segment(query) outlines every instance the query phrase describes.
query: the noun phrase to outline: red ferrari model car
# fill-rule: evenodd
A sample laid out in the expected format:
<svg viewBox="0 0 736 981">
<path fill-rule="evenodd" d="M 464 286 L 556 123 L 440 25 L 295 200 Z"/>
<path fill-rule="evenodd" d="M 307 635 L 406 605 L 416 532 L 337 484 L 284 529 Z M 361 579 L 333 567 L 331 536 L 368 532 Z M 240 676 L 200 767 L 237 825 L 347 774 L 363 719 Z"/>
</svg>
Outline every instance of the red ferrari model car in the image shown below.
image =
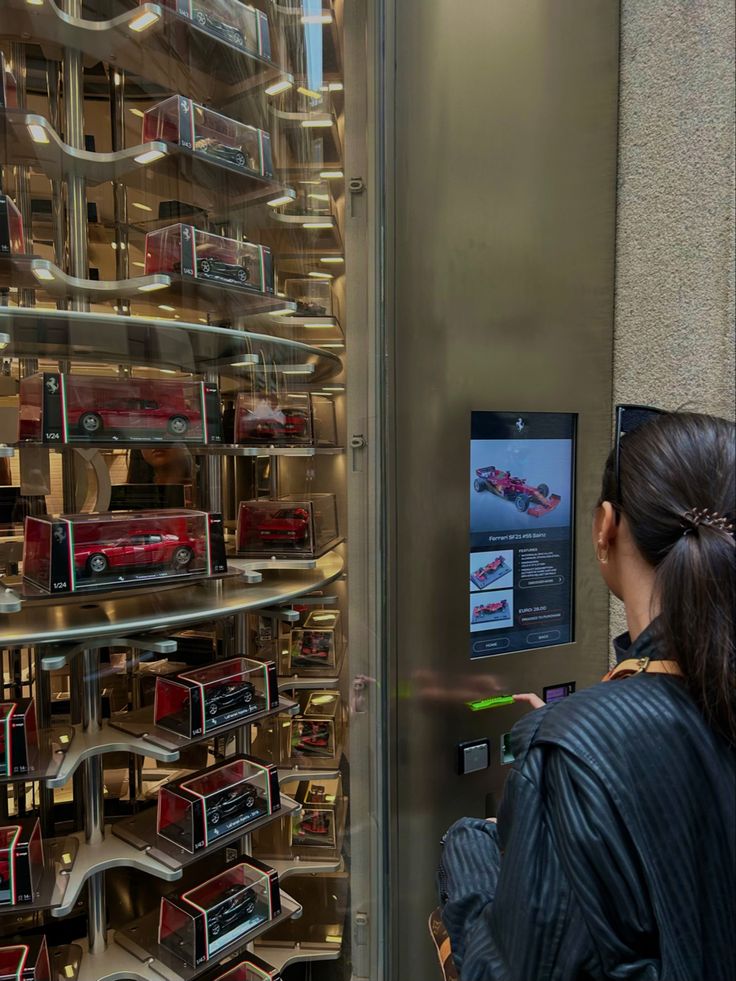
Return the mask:
<svg viewBox="0 0 736 981">
<path fill-rule="evenodd" d="M 491 466 L 477 469 L 473 487 L 477 493 L 488 490 L 513 503 L 519 511 L 526 512 L 535 518 L 551 511 L 559 505 L 561 498 L 555 494 L 550 495 L 548 485 L 543 483 L 535 487 L 528 484 L 525 479 L 514 476 L 509 472 Z"/>
<path fill-rule="evenodd" d="M 309 535 L 309 512 L 303 508 L 288 508 L 281 509 L 265 519 L 257 528 L 258 534 L 262 541 L 301 544 L 307 540 Z"/>
<path fill-rule="evenodd" d="M 74 544 L 74 559 L 77 572 L 93 576 L 101 576 L 112 570 L 169 565 L 180 571 L 187 568 L 197 553 L 198 542 L 191 538 L 174 534 L 145 531 L 132 533 L 113 542 L 101 543 L 86 543 Z"/>
<path fill-rule="evenodd" d="M 308 418 L 306 413 L 291 410 L 286 412 L 275 412 L 269 417 L 260 416 L 254 412 L 248 411 L 239 418 L 238 425 L 238 442 L 244 442 L 256 441 L 261 442 L 277 442 L 290 439 L 301 440 L 308 436 Z"/>
<path fill-rule="evenodd" d="M 182 400 L 180 404 L 167 404 L 162 400 L 157 398 L 118 396 L 100 400 L 95 406 L 79 410 L 77 423 L 80 433 L 92 437 L 99 436 L 103 431 L 134 430 L 164 430 L 174 436 L 184 436 L 189 430 L 192 423 L 201 424 L 201 409 L 190 401 Z"/>
</svg>

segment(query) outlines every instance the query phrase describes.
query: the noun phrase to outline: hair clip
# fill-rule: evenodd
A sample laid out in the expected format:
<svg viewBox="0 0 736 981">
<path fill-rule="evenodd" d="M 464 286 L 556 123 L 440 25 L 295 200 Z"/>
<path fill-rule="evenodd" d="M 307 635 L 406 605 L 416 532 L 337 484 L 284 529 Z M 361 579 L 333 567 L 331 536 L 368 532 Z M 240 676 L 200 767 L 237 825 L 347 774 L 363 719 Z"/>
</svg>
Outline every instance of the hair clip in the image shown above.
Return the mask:
<svg viewBox="0 0 736 981">
<path fill-rule="evenodd" d="M 683 515 L 683 519 L 687 523 L 683 525 L 685 535 L 697 530 L 700 525 L 717 528 L 730 534 L 734 533 L 734 525 L 726 516 L 722 516 L 719 512 L 708 509 L 698 509 L 694 508 L 688 510 Z"/>
</svg>

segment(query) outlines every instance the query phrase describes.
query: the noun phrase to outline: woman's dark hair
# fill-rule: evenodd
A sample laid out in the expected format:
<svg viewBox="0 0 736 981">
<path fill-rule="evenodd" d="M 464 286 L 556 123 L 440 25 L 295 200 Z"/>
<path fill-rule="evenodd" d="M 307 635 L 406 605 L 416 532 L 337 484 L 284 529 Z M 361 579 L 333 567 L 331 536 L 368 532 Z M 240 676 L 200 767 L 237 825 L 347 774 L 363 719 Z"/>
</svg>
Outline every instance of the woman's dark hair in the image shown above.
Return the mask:
<svg viewBox="0 0 736 981">
<path fill-rule="evenodd" d="M 734 639 L 736 600 L 736 541 L 726 525 L 736 527 L 736 426 L 724 419 L 692 412 L 658 415 L 620 440 L 620 500 L 617 494 L 614 453 L 610 454 L 604 474 L 601 500 L 610 501 L 619 513 L 625 516 L 637 547 L 645 559 L 656 569 L 655 598 L 660 612 L 653 629 L 663 657 L 678 661 L 689 689 L 711 726 L 736 746 L 736 649 Z M 695 524 L 687 520 L 686 513 L 704 509 L 727 520 Z"/>
<path fill-rule="evenodd" d="M 128 458 L 127 483 L 136 484 L 154 484 L 155 472 L 153 467 L 144 460 L 141 449 L 130 449 Z"/>
</svg>

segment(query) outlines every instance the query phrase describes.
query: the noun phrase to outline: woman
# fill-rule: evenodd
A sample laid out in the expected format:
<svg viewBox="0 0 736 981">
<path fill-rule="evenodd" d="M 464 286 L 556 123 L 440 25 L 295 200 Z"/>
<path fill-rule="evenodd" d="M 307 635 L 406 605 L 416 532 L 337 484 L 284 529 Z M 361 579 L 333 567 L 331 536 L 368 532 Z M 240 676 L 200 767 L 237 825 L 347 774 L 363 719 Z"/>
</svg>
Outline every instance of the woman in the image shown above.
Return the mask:
<svg viewBox="0 0 736 981">
<path fill-rule="evenodd" d="M 187 485 L 192 483 L 193 466 L 192 457 L 188 449 L 181 447 L 162 447 L 130 450 L 128 465 L 127 482 L 137 484 L 182 484 Z"/>
<path fill-rule="evenodd" d="M 440 872 L 442 914 L 461 981 L 732 981 L 736 976 L 736 658 L 734 643 L 736 592 L 734 424 L 697 414 L 658 414 L 621 439 L 607 464 L 592 534 L 600 571 L 610 590 L 624 602 L 629 632 L 616 642 L 617 658 L 628 663 L 610 680 L 532 713 L 514 727 L 511 740 L 515 757 L 496 824 L 474 819 L 460 820 L 446 835 Z M 517 696 L 538 706 L 536 696 Z"/>
</svg>

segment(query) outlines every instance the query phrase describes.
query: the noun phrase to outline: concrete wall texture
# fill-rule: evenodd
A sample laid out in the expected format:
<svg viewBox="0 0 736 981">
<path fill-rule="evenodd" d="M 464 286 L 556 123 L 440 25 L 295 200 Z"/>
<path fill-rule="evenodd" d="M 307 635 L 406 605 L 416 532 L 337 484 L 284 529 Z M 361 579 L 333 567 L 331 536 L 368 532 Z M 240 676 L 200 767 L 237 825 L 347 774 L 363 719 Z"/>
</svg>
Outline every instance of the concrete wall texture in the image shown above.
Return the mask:
<svg viewBox="0 0 736 981">
<path fill-rule="evenodd" d="M 734 272 L 735 267 L 734 122 L 736 109 L 733 56 L 736 37 L 734 0 L 622 0 L 617 268 L 614 355 L 614 393 L 616 401 L 650 403 L 671 409 L 683 406 L 733 417 L 735 397 Z"/>
</svg>

